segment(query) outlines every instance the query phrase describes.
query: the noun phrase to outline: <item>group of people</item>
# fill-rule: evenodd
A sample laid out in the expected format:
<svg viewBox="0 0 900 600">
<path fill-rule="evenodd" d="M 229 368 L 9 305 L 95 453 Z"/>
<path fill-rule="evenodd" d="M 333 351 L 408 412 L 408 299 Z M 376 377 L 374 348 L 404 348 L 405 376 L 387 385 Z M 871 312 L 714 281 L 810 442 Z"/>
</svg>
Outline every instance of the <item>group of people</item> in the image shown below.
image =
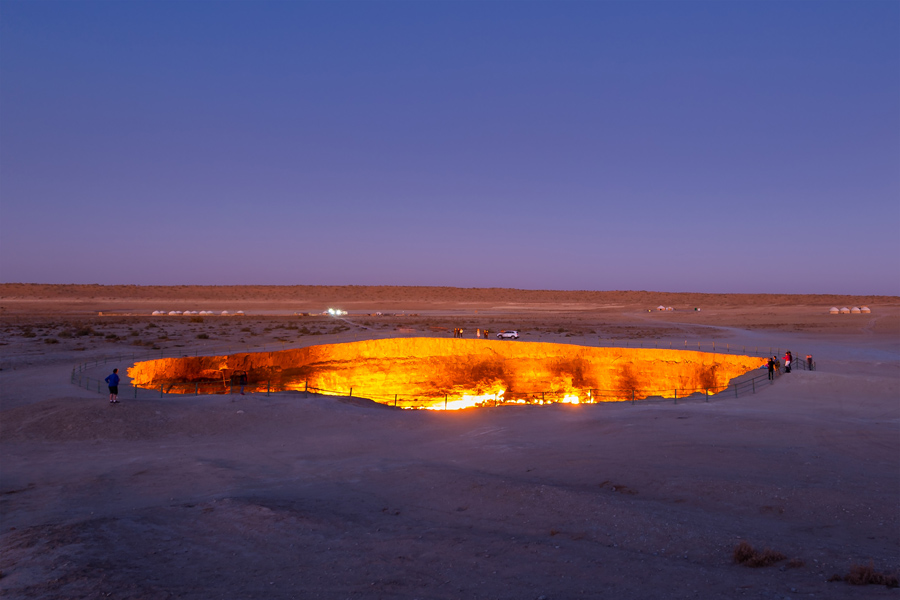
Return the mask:
<svg viewBox="0 0 900 600">
<path fill-rule="evenodd" d="M 768 359 L 767 366 L 768 367 L 769 379 L 774 379 L 775 372 L 781 368 L 781 363 L 776 355 L 775 355 Z M 792 368 L 793 358 L 792 352 L 788 350 L 783 357 L 785 373 L 790 373 Z M 813 369 L 812 354 L 807 354 L 806 357 L 808 371 Z"/>
<path fill-rule="evenodd" d="M 489 331 L 486 329 L 483 330 L 479 328 L 480 329 L 476 329 L 476 338 L 481 338 L 488 339 L 489 335 Z M 453 338 L 462 338 L 464 329 L 460 328 L 453 328 Z"/>
</svg>

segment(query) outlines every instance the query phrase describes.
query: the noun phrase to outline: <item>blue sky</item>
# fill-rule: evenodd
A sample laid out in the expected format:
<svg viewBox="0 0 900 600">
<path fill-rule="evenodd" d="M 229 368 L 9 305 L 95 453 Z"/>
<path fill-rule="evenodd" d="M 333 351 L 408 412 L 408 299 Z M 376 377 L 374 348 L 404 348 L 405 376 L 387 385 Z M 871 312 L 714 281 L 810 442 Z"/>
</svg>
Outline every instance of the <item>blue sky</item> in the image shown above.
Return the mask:
<svg viewBox="0 0 900 600">
<path fill-rule="evenodd" d="M 177 284 L 340 284 L 732 292 L 900 294 L 900 3 L 894 2 L 61 2 L 2 2 L 0 6 L 0 280 L 7 282 Z"/>
</svg>

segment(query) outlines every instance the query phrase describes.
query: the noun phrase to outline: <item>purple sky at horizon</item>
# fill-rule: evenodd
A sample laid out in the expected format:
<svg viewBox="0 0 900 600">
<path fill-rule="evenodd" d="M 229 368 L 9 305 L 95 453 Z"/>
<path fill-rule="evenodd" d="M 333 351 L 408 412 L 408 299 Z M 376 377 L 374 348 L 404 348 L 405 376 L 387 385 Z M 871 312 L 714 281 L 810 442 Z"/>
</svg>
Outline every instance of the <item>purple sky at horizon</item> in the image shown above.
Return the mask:
<svg viewBox="0 0 900 600">
<path fill-rule="evenodd" d="M 418 285 L 552 289 L 900 295 L 900 3 L 894 2 L 226 2 L 0 2 L 0 281 L 36 283 Z"/>
</svg>

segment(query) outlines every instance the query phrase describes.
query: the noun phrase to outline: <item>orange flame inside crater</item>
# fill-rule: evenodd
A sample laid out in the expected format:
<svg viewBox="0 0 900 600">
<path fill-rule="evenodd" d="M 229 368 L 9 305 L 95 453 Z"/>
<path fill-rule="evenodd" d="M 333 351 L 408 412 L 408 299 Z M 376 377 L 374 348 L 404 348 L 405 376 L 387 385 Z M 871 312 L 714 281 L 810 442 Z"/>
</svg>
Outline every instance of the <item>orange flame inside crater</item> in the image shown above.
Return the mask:
<svg viewBox="0 0 900 600">
<path fill-rule="evenodd" d="M 151 360 L 137 363 L 127 371 L 134 384 L 143 387 L 169 387 L 169 391 L 191 393 L 203 386 L 203 391 L 227 391 L 235 374 L 246 372 L 249 391 L 308 391 L 343 396 L 352 395 L 407 408 L 454 409 L 505 403 L 578 403 L 638 399 L 650 396 L 674 397 L 705 390 L 714 393 L 726 387 L 731 379 L 762 365 L 765 359 L 739 355 L 727 355 L 690 351 L 622 348 L 602 348 L 546 343 L 434 338 L 403 338 L 325 345 L 274 352 Z"/>
</svg>

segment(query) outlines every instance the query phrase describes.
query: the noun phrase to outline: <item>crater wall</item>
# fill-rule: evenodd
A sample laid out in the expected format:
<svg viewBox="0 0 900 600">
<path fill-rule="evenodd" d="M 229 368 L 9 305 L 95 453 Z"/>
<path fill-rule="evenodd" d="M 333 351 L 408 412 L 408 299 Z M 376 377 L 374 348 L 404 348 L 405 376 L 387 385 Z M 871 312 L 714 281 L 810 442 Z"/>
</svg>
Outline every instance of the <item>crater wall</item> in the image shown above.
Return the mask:
<svg viewBox="0 0 900 600">
<path fill-rule="evenodd" d="M 226 387 L 234 374 L 247 372 L 250 391 L 268 390 L 277 391 L 313 388 L 336 394 L 359 396 L 390 403 L 396 393 L 399 406 L 443 403 L 445 398 L 466 405 L 498 399 L 508 402 L 571 401 L 578 402 L 620 400 L 653 396 L 669 397 L 707 390 L 714 392 L 727 386 L 731 379 L 761 366 L 765 360 L 757 357 L 678 350 L 591 347 L 549 343 L 435 338 L 396 338 L 307 347 L 283 351 L 216 356 L 156 359 L 137 363 L 127 371 L 134 384 L 143 387 L 169 386 L 172 391 L 193 391 L 192 383 L 220 383 Z"/>
</svg>

